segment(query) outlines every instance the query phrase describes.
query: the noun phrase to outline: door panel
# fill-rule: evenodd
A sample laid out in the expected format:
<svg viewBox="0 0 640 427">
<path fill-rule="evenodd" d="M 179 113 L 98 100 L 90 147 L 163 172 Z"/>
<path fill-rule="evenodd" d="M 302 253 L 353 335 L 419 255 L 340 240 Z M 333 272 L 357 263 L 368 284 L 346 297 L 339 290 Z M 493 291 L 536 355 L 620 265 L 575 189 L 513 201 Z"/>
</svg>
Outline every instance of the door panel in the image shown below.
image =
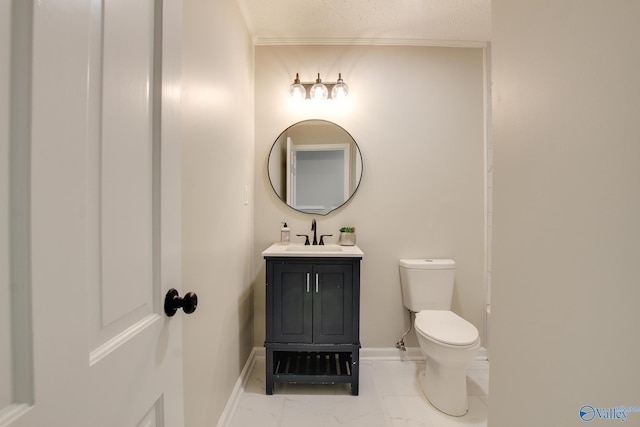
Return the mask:
<svg viewBox="0 0 640 427">
<path fill-rule="evenodd" d="M 10 134 L 0 133 L 0 166 L 10 164 L 10 176 L 0 175 L 0 268 L 0 293 L 3 305 L 8 297 L 14 310 L 11 317 L 0 317 L 0 425 L 13 427 L 84 426 L 183 426 L 181 315 L 166 318 L 161 310 L 164 294 L 171 288 L 180 289 L 180 199 L 179 88 L 181 0 L 106 1 L 0 0 L 0 91 L 11 88 L 10 97 L 0 96 L 0 132 L 10 127 Z M 19 384 L 32 384 L 31 391 Z"/>
<path fill-rule="evenodd" d="M 153 101 L 160 96 L 154 93 L 155 72 L 153 59 L 154 35 L 154 0 L 132 1 L 108 1 L 103 3 L 102 36 L 102 98 L 98 112 L 101 116 L 100 161 L 101 211 L 101 308 L 103 325 L 108 325 L 141 307 L 146 307 L 140 315 L 152 312 L 153 281 L 152 258 L 154 243 L 152 237 L 152 200 L 154 187 L 152 169 L 160 165 L 153 165 Z"/>
<path fill-rule="evenodd" d="M 29 95 L 29 78 L 18 71 L 30 67 L 30 44 L 32 24 L 32 6 L 27 2 L 18 2 L 7 0 L 0 0 L 0 425 L 22 416 L 34 399 L 32 380 L 33 374 L 31 329 L 31 297 L 29 239 L 29 201 L 28 197 L 29 175 L 29 105 L 26 101 Z"/>
<path fill-rule="evenodd" d="M 182 360 L 180 351 L 181 315 L 167 319 L 162 312 L 163 295 L 172 287 L 179 288 L 179 231 L 179 178 L 178 109 L 169 107 L 179 99 L 166 96 L 171 82 L 180 58 L 168 49 L 177 45 L 164 42 L 163 37 L 179 37 L 167 24 L 174 26 L 180 17 L 179 2 L 144 0 L 140 1 L 102 1 L 100 14 L 94 13 L 92 24 L 94 48 L 90 52 L 90 63 L 93 68 L 90 90 L 99 96 L 90 97 L 89 109 L 91 120 L 90 134 L 96 137 L 90 142 L 98 168 L 89 167 L 90 179 L 100 196 L 94 199 L 97 216 L 91 242 L 98 258 L 90 264 L 99 267 L 94 276 L 99 278 L 91 300 L 100 316 L 93 319 L 93 346 L 89 357 L 91 369 L 89 386 L 93 391 L 92 426 L 129 425 L 182 425 Z M 115 415 L 112 408 L 121 408 Z"/>
<path fill-rule="evenodd" d="M 315 265 L 314 272 L 318 281 L 318 290 L 314 295 L 314 325 L 313 338 L 315 343 L 353 343 L 352 331 L 353 327 L 353 274 L 351 265 Z"/>
<path fill-rule="evenodd" d="M 9 67 L 11 31 L 11 12 L 10 3 L 6 0 L 2 0 L 0 5 L 0 154 L 0 202 L 0 342 L 7 345 L 0 345 L 0 412 L 14 402 L 13 389 L 13 347 L 12 338 L 10 261 L 10 196 L 9 168 L 11 164 L 9 160 L 9 111 L 10 72 Z"/>
<path fill-rule="evenodd" d="M 277 342 L 306 343 L 312 343 L 312 300 L 311 265 L 303 264 L 274 264 L 274 290 L 275 298 L 273 299 L 274 333 L 273 339 Z"/>
<path fill-rule="evenodd" d="M 156 23 L 154 0 L 141 2 L 105 2 L 103 9 L 103 19 L 94 21 L 94 47 L 91 52 L 92 89 L 96 96 L 92 97 L 89 106 L 90 115 L 93 120 L 88 144 L 92 154 L 88 177 L 97 196 L 90 207 L 96 220 L 91 231 L 91 240 L 94 272 L 90 296 L 91 311 L 94 315 L 91 332 L 92 360 L 123 338 L 123 331 L 138 329 L 150 320 L 145 318 L 154 312 L 154 295 L 160 294 L 153 267 L 159 261 L 152 258 L 159 251 L 153 233 L 155 227 L 153 209 L 159 183 L 154 181 L 154 170 L 160 170 L 158 151 L 161 145 L 154 140 L 154 100 L 160 100 L 157 86 L 151 84 L 161 73 L 154 65 L 153 46 L 158 43 L 153 30 L 162 23 Z"/>
<path fill-rule="evenodd" d="M 162 418 L 162 412 L 163 414 L 162 405 L 162 400 L 160 399 L 155 402 L 153 406 L 145 415 L 142 420 L 136 424 L 136 427 L 159 427 L 163 425 Z"/>
</svg>

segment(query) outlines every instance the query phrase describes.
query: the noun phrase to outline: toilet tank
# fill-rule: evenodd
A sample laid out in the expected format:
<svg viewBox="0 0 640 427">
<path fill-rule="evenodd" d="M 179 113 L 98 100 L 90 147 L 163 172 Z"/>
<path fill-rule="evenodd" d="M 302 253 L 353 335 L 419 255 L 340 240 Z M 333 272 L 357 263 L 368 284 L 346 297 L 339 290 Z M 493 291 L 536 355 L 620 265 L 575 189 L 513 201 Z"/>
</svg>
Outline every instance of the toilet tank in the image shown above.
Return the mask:
<svg viewBox="0 0 640 427">
<path fill-rule="evenodd" d="M 450 259 L 400 259 L 400 271 L 401 285 L 404 305 L 410 310 L 416 312 L 423 310 L 450 310 L 455 276 L 455 261 Z"/>
</svg>

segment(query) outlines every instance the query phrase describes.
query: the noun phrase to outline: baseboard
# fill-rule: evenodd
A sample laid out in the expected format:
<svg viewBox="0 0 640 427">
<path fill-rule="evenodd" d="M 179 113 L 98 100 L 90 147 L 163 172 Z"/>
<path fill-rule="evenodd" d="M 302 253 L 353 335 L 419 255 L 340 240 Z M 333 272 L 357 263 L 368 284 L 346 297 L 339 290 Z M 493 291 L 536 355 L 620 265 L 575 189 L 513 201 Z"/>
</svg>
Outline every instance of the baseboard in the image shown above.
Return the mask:
<svg viewBox="0 0 640 427">
<path fill-rule="evenodd" d="M 242 393 L 254 366 L 257 358 L 265 358 L 265 351 L 264 347 L 254 347 L 251 352 L 243 368 L 219 420 L 216 427 L 229 427 L 229 423 L 242 397 Z M 419 347 L 410 347 L 403 351 L 393 347 L 367 347 L 360 350 L 360 356 L 361 360 L 377 360 L 400 361 L 405 360 L 418 361 L 425 359 Z M 488 360 L 488 353 L 487 348 L 481 347 L 475 360 L 478 361 L 484 361 Z"/>
<path fill-rule="evenodd" d="M 393 347 L 385 347 L 381 348 L 369 347 L 367 348 L 362 348 L 360 352 L 360 358 L 363 360 L 387 360 L 391 361 L 404 360 L 419 361 L 425 358 L 419 347 L 407 347 L 405 352 Z M 481 346 L 475 359 L 477 361 L 488 361 L 488 350 Z"/>
<path fill-rule="evenodd" d="M 488 348 L 482 347 L 481 346 L 475 359 L 477 361 L 488 361 L 489 359 L 489 352 Z"/>
<path fill-rule="evenodd" d="M 424 357 L 419 347 L 407 347 L 405 352 L 394 347 L 366 347 L 361 349 L 360 355 L 361 360 L 382 360 L 395 361 L 406 360 L 417 361 L 424 360 Z"/>
<path fill-rule="evenodd" d="M 228 427 L 232 417 L 242 397 L 242 393 L 252 371 L 257 357 L 261 357 L 257 353 L 261 353 L 263 358 L 265 355 L 264 348 L 254 347 L 251 352 L 245 364 L 235 385 L 224 409 L 217 423 L 217 427 Z"/>
</svg>

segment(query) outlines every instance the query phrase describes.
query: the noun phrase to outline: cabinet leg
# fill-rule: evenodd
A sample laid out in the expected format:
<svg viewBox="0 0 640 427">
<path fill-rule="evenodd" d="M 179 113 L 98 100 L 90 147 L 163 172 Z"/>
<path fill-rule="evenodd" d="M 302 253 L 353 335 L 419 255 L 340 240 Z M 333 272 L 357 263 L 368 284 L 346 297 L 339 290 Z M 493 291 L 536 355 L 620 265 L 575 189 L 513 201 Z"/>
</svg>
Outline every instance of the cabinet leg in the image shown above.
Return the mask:
<svg viewBox="0 0 640 427">
<path fill-rule="evenodd" d="M 266 372 L 265 373 L 265 392 L 268 396 L 273 394 L 273 389 L 274 385 L 273 376 L 274 371 L 273 366 L 273 349 L 266 349 L 265 368 Z"/>
<path fill-rule="evenodd" d="M 352 373 L 351 371 L 352 376 L 351 389 L 352 395 L 357 396 L 359 393 L 359 350 L 354 350 L 351 355 L 352 359 Z"/>
</svg>

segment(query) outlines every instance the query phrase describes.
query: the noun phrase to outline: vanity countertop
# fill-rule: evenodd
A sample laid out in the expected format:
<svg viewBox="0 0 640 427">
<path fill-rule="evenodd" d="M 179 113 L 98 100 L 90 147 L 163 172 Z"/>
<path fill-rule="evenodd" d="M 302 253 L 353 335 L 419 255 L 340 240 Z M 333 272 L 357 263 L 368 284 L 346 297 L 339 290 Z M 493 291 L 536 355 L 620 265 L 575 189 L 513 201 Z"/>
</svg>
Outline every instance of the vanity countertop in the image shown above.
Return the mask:
<svg viewBox="0 0 640 427">
<path fill-rule="evenodd" d="M 363 258 L 364 254 L 357 245 L 351 246 L 343 246 L 336 244 L 318 245 L 288 244 L 274 243 L 262 253 L 263 257 L 326 257 L 324 258 L 338 257 L 349 258 L 347 257 L 359 258 Z"/>
</svg>

